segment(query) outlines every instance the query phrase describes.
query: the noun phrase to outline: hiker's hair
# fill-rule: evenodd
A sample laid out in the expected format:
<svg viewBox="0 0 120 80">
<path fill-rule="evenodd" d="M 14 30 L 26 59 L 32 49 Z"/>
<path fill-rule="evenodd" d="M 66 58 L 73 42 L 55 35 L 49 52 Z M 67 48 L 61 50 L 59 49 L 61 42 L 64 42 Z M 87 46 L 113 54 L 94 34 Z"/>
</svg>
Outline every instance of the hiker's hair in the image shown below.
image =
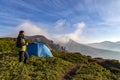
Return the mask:
<svg viewBox="0 0 120 80">
<path fill-rule="evenodd" d="M 21 34 L 25 32 L 22 30 L 18 32 L 20 33 L 18 34 Z"/>
</svg>

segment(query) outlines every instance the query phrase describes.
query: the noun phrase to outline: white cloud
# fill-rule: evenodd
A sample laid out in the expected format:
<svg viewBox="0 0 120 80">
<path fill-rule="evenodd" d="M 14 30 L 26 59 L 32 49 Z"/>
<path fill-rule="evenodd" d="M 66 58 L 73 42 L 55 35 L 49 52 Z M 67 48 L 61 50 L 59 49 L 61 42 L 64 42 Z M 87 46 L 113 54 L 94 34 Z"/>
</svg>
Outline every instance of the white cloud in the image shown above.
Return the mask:
<svg viewBox="0 0 120 80">
<path fill-rule="evenodd" d="M 62 20 L 58 20 L 55 25 L 55 29 L 56 31 L 60 31 L 63 30 L 64 25 L 66 24 L 66 20 L 60 19 Z"/>
<path fill-rule="evenodd" d="M 56 42 L 60 42 L 65 43 L 69 41 L 71 39 L 77 42 L 82 43 L 80 42 L 85 42 L 86 41 L 84 37 L 85 36 L 82 36 L 83 29 L 85 28 L 85 23 L 83 22 L 79 22 L 81 23 L 74 24 L 74 27 L 76 27 L 76 30 L 70 33 L 62 35 L 58 35 L 54 36 L 54 40 L 55 38 Z"/>
<path fill-rule="evenodd" d="M 39 27 L 28 21 L 25 22 L 21 24 L 16 27 L 14 32 L 15 36 L 14 34 L 15 37 L 19 32 L 20 30 L 24 30 L 25 31 L 25 35 L 29 36 L 36 35 L 43 35 L 47 37 L 49 37 L 49 36 L 46 30 Z"/>
<path fill-rule="evenodd" d="M 60 42 L 65 43 L 69 41 L 71 39 L 75 41 L 80 43 L 85 42 L 85 39 L 83 35 L 82 36 L 83 30 L 85 27 L 85 23 L 83 22 L 78 23 L 73 25 L 73 27 L 77 28 L 73 31 L 74 32 L 63 34 L 57 34 L 56 32 L 52 32 L 56 35 L 52 35 L 46 31 L 46 30 L 39 27 L 32 23 L 28 21 L 25 22 L 17 26 L 14 31 L 13 35 L 16 36 L 17 36 L 20 30 L 24 30 L 26 35 L 28 36 L 39 35 L 43 35 L 48 38 L 55 41 L 56 42 Z"/>
</svg>

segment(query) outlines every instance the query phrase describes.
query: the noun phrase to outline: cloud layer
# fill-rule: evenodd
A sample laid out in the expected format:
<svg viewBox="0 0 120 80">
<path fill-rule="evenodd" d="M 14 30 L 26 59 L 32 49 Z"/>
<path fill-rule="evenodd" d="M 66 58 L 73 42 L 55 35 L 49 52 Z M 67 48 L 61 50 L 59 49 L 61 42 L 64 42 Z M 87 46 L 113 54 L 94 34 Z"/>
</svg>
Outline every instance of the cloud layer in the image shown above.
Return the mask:
<svg viewBox="0 0 120 80">
<path fill-rule="evenodd" d="M 83 30 L 85 27 L 85 23 L 83 22 L 78 23 L 73 25 L 73 26 L 75 29 L 75 30 L 69 33 L 63 34 L 50 34 L 44 27 L 44 29 L 39 26 L 36 25 L 28 21 L 24 22 L 19 25 L 15 28 L 14 33 L 15 35 L 13 36 L 17 36 L 17 34 L 18 34 L 20 30 L 24 30 L 26 35 L 28 36 L 39 35 L 43 35 L 48 38 L 54 40 L 54 41 L 60 43 L 58 42 L 64 43 L 68 42 L 70 39 L 80 43 L 85 41 L 85 39 L 83 35 L 82 34 Z M 57 30 L 61 28 L 62 26 L 61 25 L 63 25 L 63 22 L 60 21 L 61 24 L 59 24 L 57 21 L 56 26 L 53 27 Z M 57 26 L 59 27 L 56 27 Z"/>
<path fill-rule="evenodd" d="M 83 35 L 82 34 L 83 30 L 85 27 L 85 23 L 84 22 L 80 22 L 80 23 L 75 24 L 72 26 L 76 28 L 73 32 L 65 34 L 59 35 L 55 35 L 54 38 L 57 42 L 60 42 L 65 43 L 69 41 L 69 40 L 73 40 L 79 43 L 85 42 L 86 41 Z"/>
<path fill-rule="evenodd" d="M 14 31 L 15 32 L 15 36 L 14 34 L 15 37 L 17 33 L 18 34 L 20 30 L 24 30 L 25 31 L 25 35 L 29 36 L 38 35 L 43 35 L 47 37 L 48 37 L 48 35 L 45 29 L 43 29 L 32 23 L 28 21 L 24 22 L 17 26 Z"/>
</svg>

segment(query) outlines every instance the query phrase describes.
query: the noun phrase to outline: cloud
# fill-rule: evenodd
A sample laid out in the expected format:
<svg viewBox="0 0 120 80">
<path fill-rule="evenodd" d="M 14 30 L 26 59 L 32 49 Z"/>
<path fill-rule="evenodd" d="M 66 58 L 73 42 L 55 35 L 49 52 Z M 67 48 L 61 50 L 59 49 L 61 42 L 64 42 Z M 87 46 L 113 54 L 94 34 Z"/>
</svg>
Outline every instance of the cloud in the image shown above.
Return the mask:
<svg viewBox="0 0 120 80">
<path fill-rule="evenodd" d="M 53 40 L 58 43 L 61 42 L 61 43 L 65 43 L 69 41 L 70 39 L 80 43 L 85 42 L 85 39 L 82 33 L 83 33 L 83 31 L 86 25 L 84 22 L 81 22 L 73 25 L 73 26 L 75 29 L 73 32 L 69 33 L 62 34 L 58 33 L 58 35 L 56 32 L 52 32 L 55 34 L 51 34 L 45 29 L 41 28 L 41 27 L 34 24 L 28 21 L 22 23 L 16 27 L 13 34 L 11 35 L 14 35 L 16 37 L 18 34 L 20 30 L 24 30 L 26 35 L 28 36 L 39 35 L 43 35 L 49 39 Z"/>
<path fill-rule="evenodd" d="M 25 22 L 19 25 L 15 28 L 14 32 L 15 36 L 14 34 L 15 37 L 19 32 L 20 30 L 24 30 L 26 35 L 28 36 L 39 35 L 43 35 L 47 37 L 49 37 L 49 36 L 46 30 L 39 27 L 28 21 Z"/>
<path fill-rule="evenodd" d="M 85 23 L 83 22 L 81 22 L 73 25 L 76 29 L 75 30 L 75 31 L 72 32 L 67 34 L 62 35 L 58 35 L 54 36 L 54 38 L 56 42 L 60 42 L 65 43 L 69 41 L 70 39 L 80 43 L 83 42 L 85 42 L 86 41 L 83 35 L 82 36 L 83 30 L 85 27 Z"/>
<path fill-rule="evenodd" d="M 65 26 L 66 22 L 66 20 L 60 19 L 62 20 L 58 20 L 55 24 L 55 27 L 54 27 L 57 32 L 58 30 L 58 32 L 64 29 L 62 28 Z"/>
</svg>

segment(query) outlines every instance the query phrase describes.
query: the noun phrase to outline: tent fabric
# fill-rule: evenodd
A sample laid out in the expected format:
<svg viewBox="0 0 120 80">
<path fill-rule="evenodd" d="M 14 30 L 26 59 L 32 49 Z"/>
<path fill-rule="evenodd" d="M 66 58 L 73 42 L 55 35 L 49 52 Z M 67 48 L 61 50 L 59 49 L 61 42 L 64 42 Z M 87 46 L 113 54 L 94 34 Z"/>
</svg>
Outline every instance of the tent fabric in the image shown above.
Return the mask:
<svg viewBox="0 0 120 80">
<path fill-rule="evenodd" d="M 51 52 L 47 46 L 43 43 L 39 42 L 34 42 L 36 43 L 32 43 L 27 46 L 27 51 L 29 55 L 34 55 L 40 57 L 53 57 L 52 53 Z"/>
</svg>

